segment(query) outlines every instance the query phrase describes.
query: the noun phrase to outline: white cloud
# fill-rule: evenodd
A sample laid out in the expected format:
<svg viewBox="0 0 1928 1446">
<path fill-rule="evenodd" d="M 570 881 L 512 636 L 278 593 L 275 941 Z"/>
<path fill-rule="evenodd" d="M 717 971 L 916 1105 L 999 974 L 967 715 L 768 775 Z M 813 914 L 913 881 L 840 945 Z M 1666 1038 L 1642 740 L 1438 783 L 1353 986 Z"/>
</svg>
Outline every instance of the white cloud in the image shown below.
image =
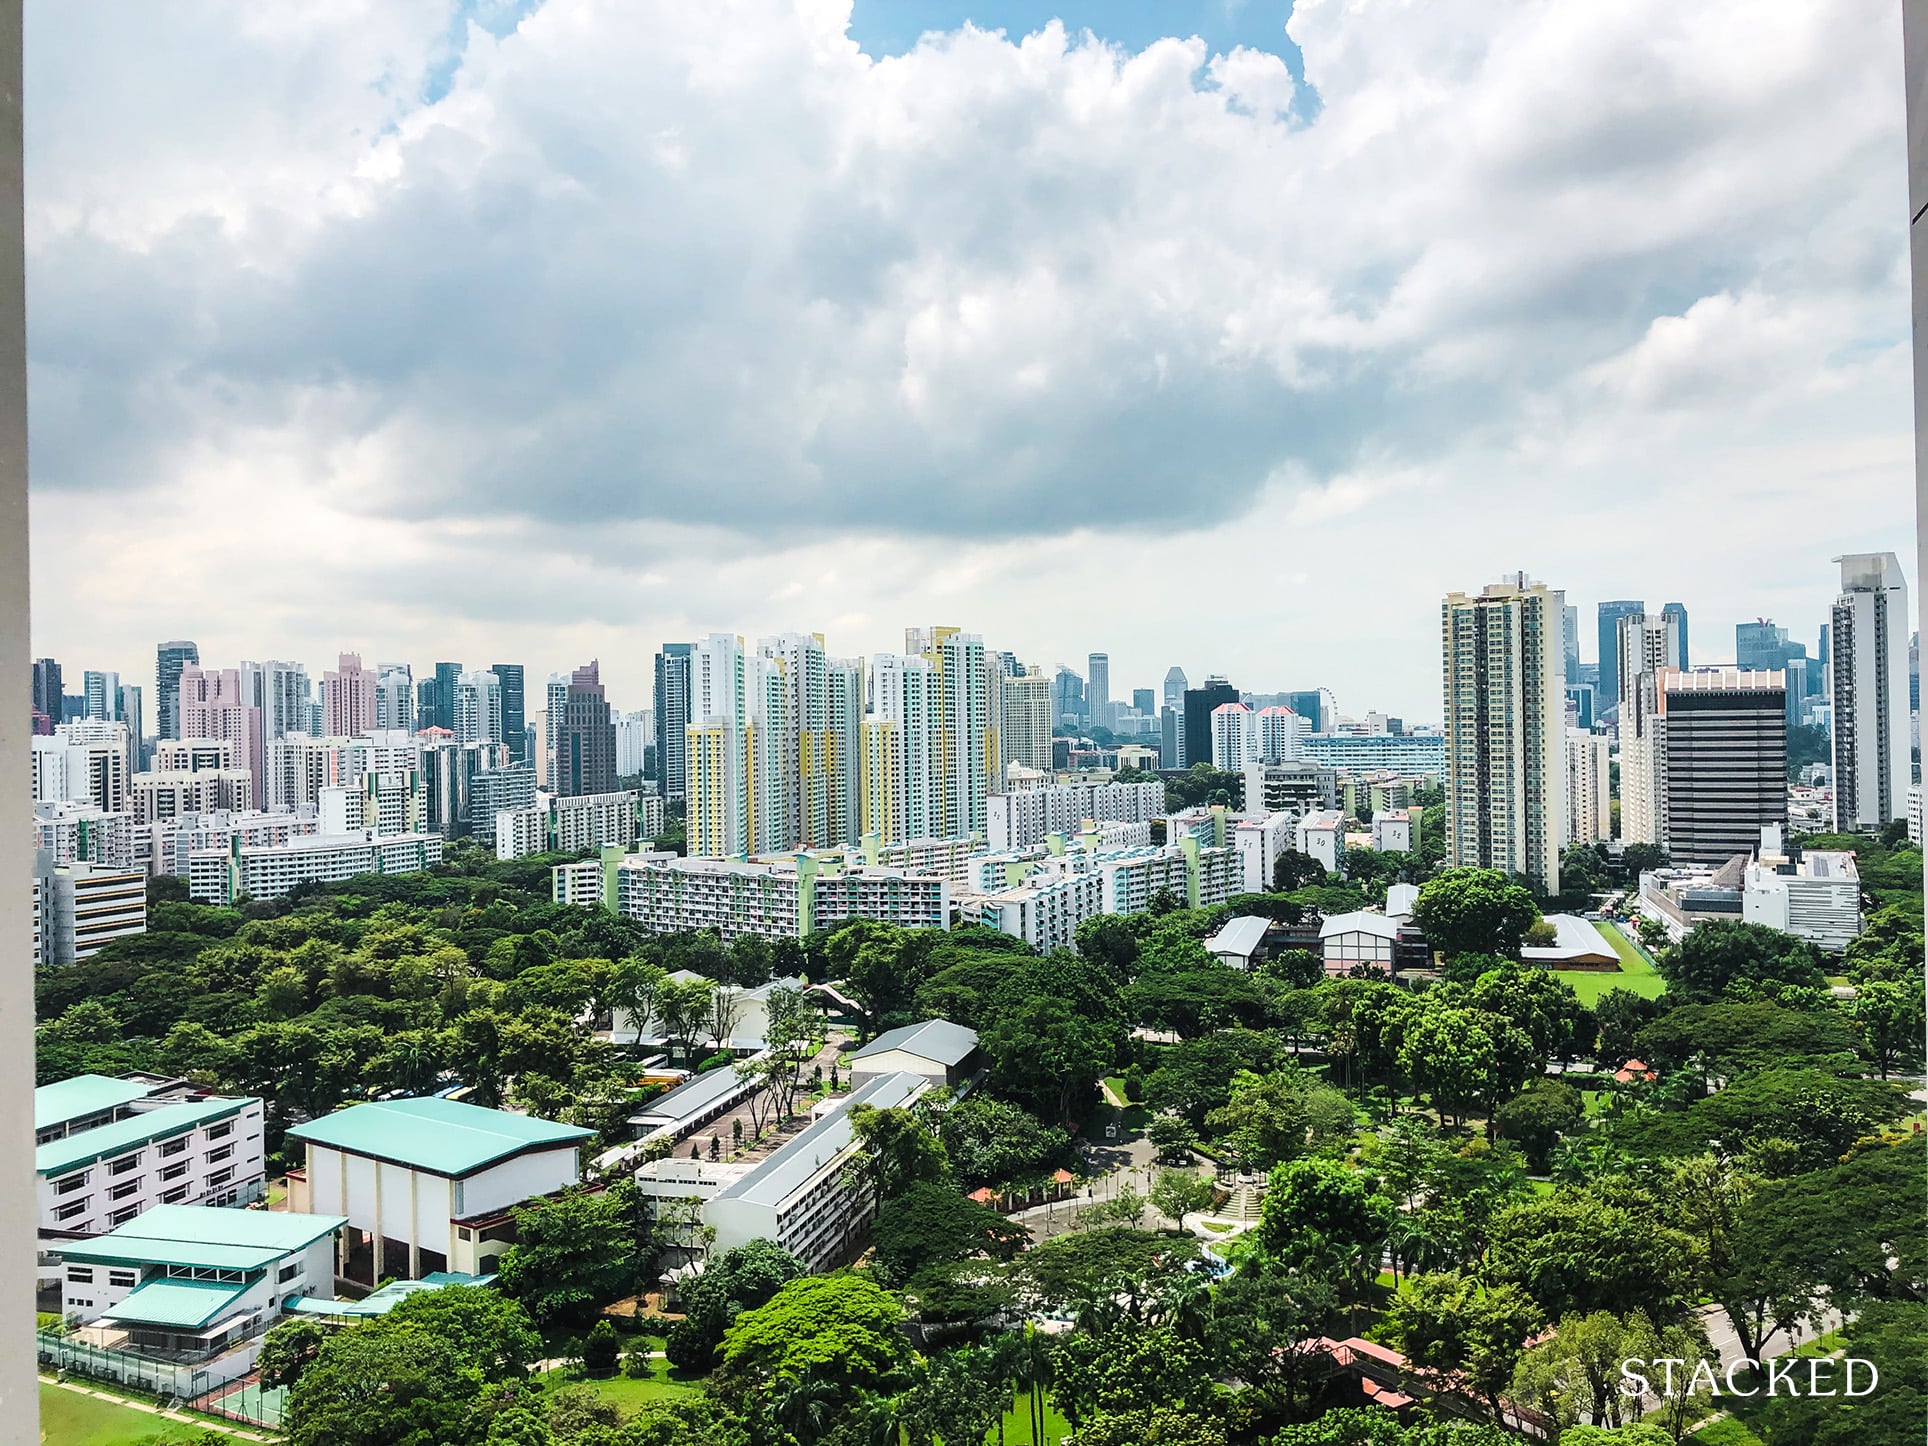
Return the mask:
<svg viewBox="0 0 1928 1446">
<path fill-rule="evenodd" d="M 1588 596 L 1683 597 L 1702 637 L 1773 605 L 1819 620 L 1830 549 L 1902 546 L 1909 526 L 1900 90 L 1891 7 L 1873 2 L 1571 5 L 1300 0 L 1289 26 L 1319 104 L 1305 121 L 1277 57 L 1169 39 L 1132 55 L 1051 27 L 1012 40 L 967 28 L 878 62 L 857 50 L 837 0 L 552 0 L 500 37 L 442 4 L 185 5 L 105 30 L 73 6 L 30 6 L 28 115 L 38 646 L 134 672 L 153 634 L 198 633 L 210 654 L 518 654 L 542 669 L 600 650 L 618 687 L 638 699 L 654 642 L 696 629 L 852 625 L 832 647 L 871 651 L 936 608 L 1043 663 L 1108 646 L 1120 679 L 1216 667 L 1255 688 L 1331 684 L 1347 705 L 1431 715 L 1436 596 L 1519 566 Z M 1847 468 L 1858 508 L 1813 526 L 1818 492 Z M 1204 602 L 1219 577 L 1265 599 L 1224 619 Z"/>
</svg>

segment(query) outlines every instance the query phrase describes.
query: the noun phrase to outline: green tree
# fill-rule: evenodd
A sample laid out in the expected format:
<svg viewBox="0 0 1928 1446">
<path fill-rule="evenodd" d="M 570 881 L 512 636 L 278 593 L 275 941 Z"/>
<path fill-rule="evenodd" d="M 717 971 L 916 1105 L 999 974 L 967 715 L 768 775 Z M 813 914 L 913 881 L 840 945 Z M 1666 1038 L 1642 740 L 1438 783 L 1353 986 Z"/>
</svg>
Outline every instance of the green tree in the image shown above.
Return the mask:
<svg viewBox="0 0 1928 1446">
<path fill-rule="evenodd" d="M 1504 1420 L 1502 1393 L 1511 1385 L 1526 1341 L 1539 1327 L 1543 1318 L 1532 1299 L 1511 1284 L 1483 1285 L 1471 1278 L 1450 1272 L 1413 1277 L 1406 1289 L 1395 1295 L 1382 1324 L 1384 1337 L 1448 1391 L 1463 1390 L 1489 1406 L 1496 1423 Z"/>
<path fill-rule="evenodd" d="M 886 1202 L 878 1214 L 873 1231 L 876 1276 L 885 1286 L 900 1288 L 928 1268 L 980 1256 L 1007 1262 L 1029 1241 L 1029 1231 L 962 1195 L 946 1183 L 919 1181 Z"/>
<path fill-rule="evenodd" d="M 1269 1255 L 1260 1254 L 1249 1258 L 1215 1293 L 1211 1334 L 1212 1354 L 1220 1369 L 1236 1377 L 1257 1394 L 1268 1415 L 1295 1415 L 1299 1399 L 1313 1378 L 1323 1338 L 1337 1327 L 1340 1301 L 1333 1282 L 1317 1270 L 1291 1268 Z"/>
<path fill-rule="evenodd" d="M 1821 988 L 1826 984 L 1816 948 L 1807 942 L 1762 925 L 1733 921 L 1706 922 L 1688 932 L 1678 944 L 1662 952 L 1657 962 L 1671 993 L 1688 1003 L 1707 1003 L 1723 997 L 1757 998 L 1786 987 Z"/>
<path fill-rule="evenodd" d="M 515 1300 L 491 1288 L 452 1285 L 435 1290 L 414 1292 L 403 1298 L 382 1319 L 389 1329 L 419 1329 L 451 1344 L 464 1361 L 476 1366 L 486 1382 L 520 1379 L 542 1354 L 542 1342 L 527 1311 Z"/>
<path fill-rule="evenodd" d="M 518 1239 L 498 1261 L 499 1286 L 543 1326 L 587 1322 L 605 1305 L 634 1291 L 638 1282 L 641 1264 L 634 1208 L 624 1192 L 579 1190 L 533 1205 L 518 1207 L 513 1213 Z"/>
<path fill-rule="evenodd" d="M 1469 953 L 1516 957 L 1526 930 L 1540 917 L 1530 892 L 1498 871 L 1473 868 L 1446 869 L 1421 886 L 1414 907 L 1414 920 L 1433 949 L 1448 956 Z"/>
<path fill-rule="evenodd" d="M 765 1305 L 741 1314 L 724 1334 L 719 1387 L 726 1399 L 747 1400 L 779 1387 L 813 1386 L 828 1406 L 833 1420 L 865 1394 L 888 1394 L 905 1384 L 911 1349 L 902 1331 L 903 1309 L 896 1298 L 872 1282 L 851 1273 L 802 1277 L 783 1286 Z"/>
<path fill-rule="evenodd" d="M 1061 1128 L 1042 1125 L 1025 1111 L 982 1092 L 973 1092 L 941 1112 L 934 1122 L 961 1188 L 1006 1184 L 1044 1174 L 1068 1153 L 1069 1138 Z"/>
<path fill-rule="evenodd" d="M 1585 1316 L 1570 1314 L 1561 1318 L 1551 1338 L 1528 1350 L 1519 1364 L 1513 1382 L 1513 1396 L 1550 1416 L 1563 1428 L 1583 1422 L 1615 1429 L 1638 1413 L 1641 1404 L 1629 1395 L 1620 1368 L 1622 1362 L 1639 1355 L 1652 1329 L 1643 1314 L 1623 1319 L 1602 1310 Z"/>
<path fill-rule="evenodd" d="M 876 1210 L 920 1182 L 948 1183 L 950 1171 L 943 1144 L 921 1111 L 901 1106 L 882 1108 L 858 1103 L 850 1107 L 848 1117 L 858 1149 L 852 1168 L 857 1181 L 871 1194 Z"/>
<path fill-rule="evenodd" d="M 1015 1007 L 982 1034 L 980 1042 L 990 1062 L 990 1087 L 1047 1121 L 1059 1122 L 1074 1118 L 1091 1102 L 1098 1082 L 1116 1057 L 1112 1032 L 1059 997 L 1034 996 Z"/>
<path fill-rule="evenodd" d="M 584 1339 L 583 1354 L 584 1363 L 591 1375 L 606 1376 L 614 1373 L 620 1356 L 620 1343 L 613 1323 L 606 1318 L 596 1322 Z"/>
<path fill-rule="evenodd" d="M 741 1313 L 765 1305 L 784 1285 L 806 1274 L 803 1264 L 773 1241 L 758 1239 L 727 1250 L 708 1263 L 706 1270 L 678 1285 L 677 1304 L 684 1317 L 669 1332 L 665 1353 L 671 1364 L 689 1371 L 706 1372 L 713 1367 L 726 1330 Z"/>
<path fill-rule="evenodd" d="M 1551 1319 L 1603 1310 L 1622 1316 L 1638 1309 L 1657 1319 L 1672 1316 L 1690 1294 L 1698 1271 L 1693 1242 L 1680 1231 L 1662 1223 L 1656 1202 L 1644 1201 L 1645 1209 L 1607 1201 L 1586 1190 L 1558 1188 L 1551 1194 L 1509 1206 L 1494 1219 L 1486 1259 L 1487 1279 L 1517 1283 Z"/>
<path fill-rule="evenodd" d="M 1355 1124 L 1355 1110 L 1345 1095 L 1306 1070 L 1289 1063 L 1265 1076 L 1245 1070 L 1232 1078 L 1228 1102 L 1207 1117 L 1207 1124 L 1227 1150 L 1248 1169 L 1265 1172 L 1277 1164 L 1349 1139 Z"/>
<path fill-rule="evenodd" d="M 270 1387 L 292 1387 L 306 1368 L 314 1361 L 329 1333 L 320 1322 L 310 1317 L 292 1317 L 272 1328 L 264 1338 L 257 1365 L 263 1384 Z"/>
<path fill-rule="evenodd" d="M 1184 1215 L 1208 1210 L 1216 1197 L 1216 1191 L 1210 1181 L 1188 1170 L 1161 1170 L 1147 1197 L 1152 1207 L 1168 1220 L 1181 1224 Z"/>
<path fill-rule="evenodd" d="M 1514 1093 L 1532 1072 L 1531 1041 L 1509 1019 L 1481 1010 L 1448 1006 L 1429 999 L 1406 1026 L 1399 1052 L 1399 1064 L 1416 1087 L 1427 1093 L 1444 1121 L 1462 1119 L 1472 1110 L 1491 1116 L 1499 1101 Z"/>
<path fill-rule="evenodd" d="M 1379 1254 L 1387 1238 L 1394 1212 L 1390 1200 L 1378 1190 L 1378 1180 L 1336 1160 L 1313 1158 L 1282 1165 L 1272 1172 L 1257 1231 L 1260 1244 L 1282 1263 L 1323 1267 L 1358 1287 L 1377 1273 Z"/>
<path fill-rule="evenodd" d="M 483 1385 L 480 1370 L 463 1359 L 456 1346 L 422 1330 L 368 1329 L 358 1325 L 331 1335 L 288 1393 L 281 1427 L 291 1446 L 393 1446 L 397 1443 L 453 1442 L 465 1438 L 472 1406 Z"/>
<path fill-rule="evenodd" d="M 1868 982 L 1857 985 L 1851 1014 L 1884 1081 L 1892 1068 L 1900 1061 L 1920 1062 L 1924 1027 L 1924 997 L 1919 978 L 1912 983 Z"/>
<path fill-rule="evenodd" d="M 1534 1170 L 1543 1174 L 1547 1169 L 1552 1150 L 1562 1137 L 1578 1127 L 1584 1115 L 1583 1102 L 1579 1092 L 1563 1082 L 1549 1077 L 1532 1080 L 1526 1088 L 1501 1105 L 1495 1113 L 1494 1124 L 1499 1135 L 1518 1144 Z"/>
</svg>

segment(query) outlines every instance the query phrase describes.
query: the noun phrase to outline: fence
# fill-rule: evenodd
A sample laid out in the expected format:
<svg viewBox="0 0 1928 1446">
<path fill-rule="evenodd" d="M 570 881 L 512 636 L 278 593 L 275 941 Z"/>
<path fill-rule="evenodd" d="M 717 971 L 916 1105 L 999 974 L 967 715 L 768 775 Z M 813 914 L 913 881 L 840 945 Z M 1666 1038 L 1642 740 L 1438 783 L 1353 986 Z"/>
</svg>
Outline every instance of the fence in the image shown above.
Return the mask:
<svg viewBox="0 0 1928 1446">
<path fill-rule="evenodd" d="M 280 1426 L 282 1391 L 262 1391 L 252 1372 L 260 1341 L 199 1365 L 170 1362 L 133 1352 L 102 1346 L 48 1329 L 37 1332 L 37 1355 L 42 1369 L 67 1373 L 149 1394 L 167 1404 L 191 1407 L 204 1413 L 274 1429 Z"/>
</svg>

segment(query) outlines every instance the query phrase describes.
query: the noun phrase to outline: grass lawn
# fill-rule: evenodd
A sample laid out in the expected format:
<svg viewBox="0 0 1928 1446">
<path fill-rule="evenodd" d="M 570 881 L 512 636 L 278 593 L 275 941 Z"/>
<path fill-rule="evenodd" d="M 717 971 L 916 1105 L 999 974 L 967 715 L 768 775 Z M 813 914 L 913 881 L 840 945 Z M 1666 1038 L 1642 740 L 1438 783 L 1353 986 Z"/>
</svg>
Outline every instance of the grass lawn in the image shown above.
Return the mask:
<svg viewBox="0 0 1928 1446">
<path fill-rule="evenodd" d="M 651 1361 L 652 1374 L 645 1378 L 634 1378 L 621 1373 L 605 1378 L 584 1378 L 558 1371 L 548 1372 L 541 1377 L 544 1389 L 553 1390 L 577 1384 L 587 1385 L 601 1397 L 626 1413 L 632 1413 L 647 1402 L 682 1395 L 697 1389 L 698 1379 L 673 1370 L 665 1359 L 658 1358 Z M 662 1349 L 662 1342 L 658 1340 L 651 1344 L 650 1349 Z"/>
<path fill-rule="evenodd" d="M 1028 1394 L 1018 1395 L 1004 1417 L 1004 1439 L 1006 1446 L 1059 1446 L 1071 1432 L 1070 1425 L 1057 1410 L 1047 1391 L 1044 1402 L 1045 1412 L 1042 1435 L 1034 1441 Z M 990 1434 L 986 1440 L 996 1441 L 996 1434 Z"/>
<path fill-rule="evenodd" d="M 203 1427 L 170 1421 L 152 1414 L 87 1396 L 42 1382 L 39 1389 L 41 1440 L 47 1446 L 144 1446 L 151 1441 L 171 1446 L 198 1441 Z"/>
<path fill-rule="evenodd" d="M 1623 988 L 1644 997 L 1655 998 L 1665 991 L 1665 981 L 1656 971 L 1651 959 L 1612 922 L 1599 921 L 1596 927 L 1612 946 L 1620 960 L 1620 969 L 1615 972 L 1584 970 L 1558 970 L 1554 972 L 1571 985 L 1582 1003 L 1591 1007 L 1610 989 Z"/>
</svg>

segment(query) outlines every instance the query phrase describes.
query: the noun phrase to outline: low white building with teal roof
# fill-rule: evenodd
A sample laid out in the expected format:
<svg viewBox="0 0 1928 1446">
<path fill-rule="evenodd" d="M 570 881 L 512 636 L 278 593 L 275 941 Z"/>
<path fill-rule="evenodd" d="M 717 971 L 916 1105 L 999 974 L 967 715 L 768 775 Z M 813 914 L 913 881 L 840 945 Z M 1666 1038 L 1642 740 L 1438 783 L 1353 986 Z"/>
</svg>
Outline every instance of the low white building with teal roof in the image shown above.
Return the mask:
<svg viewBox="0 0 1928 1446">
<path fill-rule="evenodd" d="M 289 1173 L 290 1204 L 295 1208 L 339 1212 L 347 1221 L 338 1273 L 369 1285 L 386 1277 L 424 1278 L 438 1272 L 484 1275 L 516 1239 L 511 1213 L 516 1207 L 581 1183 L 581 1147 L 594 1133 L 583 1128 L 440 1098 L 416 1098 L 358 1104 L 291 1129 L 287 1136 L 305 1149 L 305 1164 Z"/>
<path fill-rule="evenodd" d="M 164 1204 L 99 1237 L 61 1243 L 63 1313 L 69 1321 L 87 1327 L 95 1345 L 191 1360 L 214 1356 L 265 1331 L 295 1299 L 333 1292 L 336 1239 L 346 1220 L 340 1216 Z"/>
<path fill-rule="evenodd" d="M 123 1226 L 157 1205 L 238 1205 L 260 1198 L 265 1186 L 264 1109 L 259 1097 L 207 1097 L 178 1082 L 140 1076 L 125 1078 L 83 1075 L 35 1089 L 35 1156 L 38 1221 L 42 1236 L 99 1235 Z"/>
</svg>

